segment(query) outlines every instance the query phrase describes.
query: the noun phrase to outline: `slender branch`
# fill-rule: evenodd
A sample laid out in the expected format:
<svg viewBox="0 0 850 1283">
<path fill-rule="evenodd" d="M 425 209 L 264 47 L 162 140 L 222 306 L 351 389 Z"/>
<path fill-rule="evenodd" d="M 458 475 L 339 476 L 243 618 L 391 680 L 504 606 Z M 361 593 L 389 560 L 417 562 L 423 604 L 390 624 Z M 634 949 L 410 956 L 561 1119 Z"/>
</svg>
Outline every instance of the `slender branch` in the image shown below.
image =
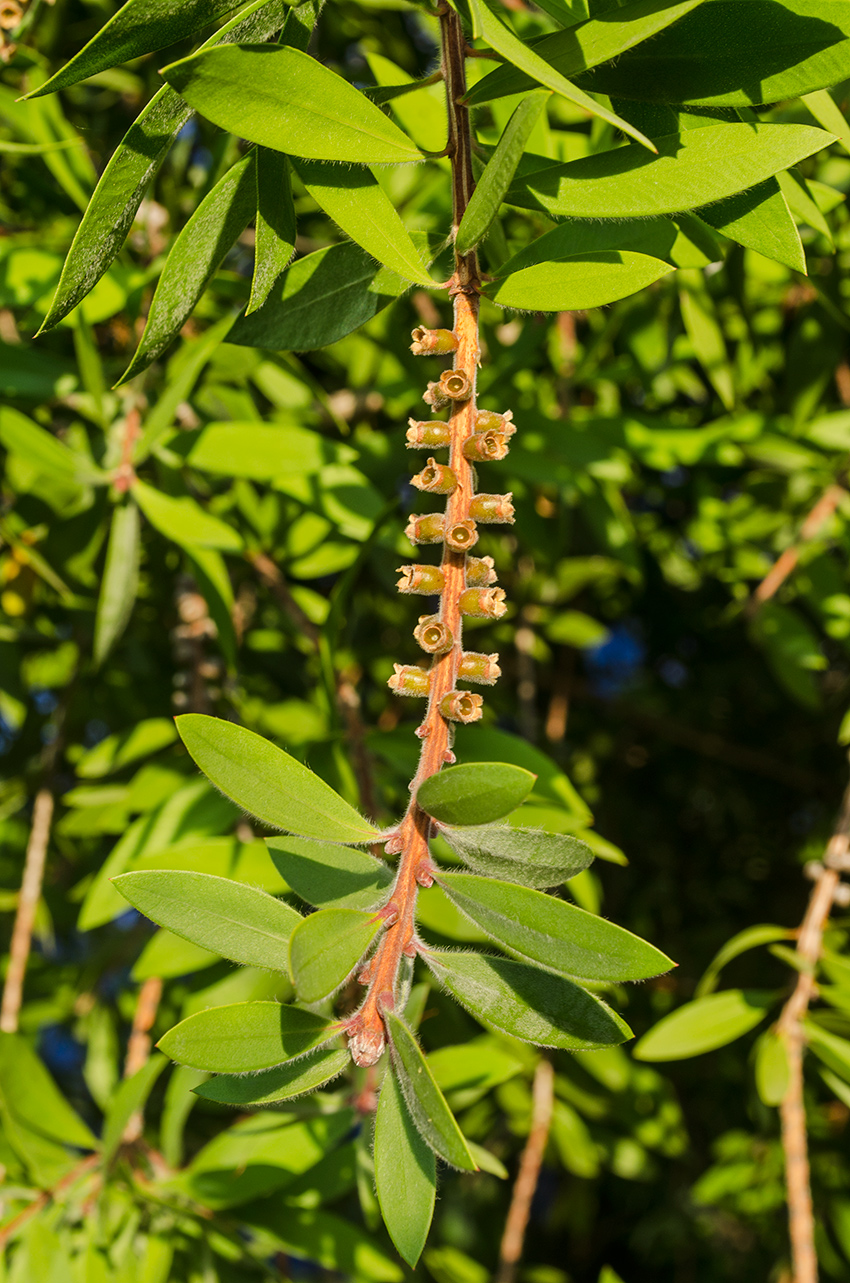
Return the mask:
<svg viewBox="0 0 850 1283">
<path fill-rule="evenodd" d="M 816 993 L 815 970 L 822 948 L 823 934 L 839 882 L 840 870 L 850 868 L 850 789 L 848 785 L 837 822 L 815 882 L 799 933 L 796 950 L 802 966 L 795 988 L 783 1009 L 776 1029 L 785 1044 L 789 1069 L 789 1084 L 780 1108 L 785 1159 L 788 1213 L 793 1267 L 793 1283 L 817 1283 L 818 1269 L 814 1237 L 815 1226 L 811 1194 L 803 1079 L 804 1031 L 802 1025 L 812 998 Z"/>
<path fill-rule="evenodd" d="M 42 1191 L 29 1206 L 25 1208 L 0 1229 L 0 1252 L 4 1249 L 9 1240 L 30 1220 L 60 1194 L 89 1172 L 99 1166 L 101 1159 L 100 1152 L 88 1155 L 78 1163 L 49 1191 Z"/>
<path fill-rule="evenodd" d="M 499 1262 L 493 1283 L 513 1283 L 522 1253 L 533 1199 L 537 1186 L 550 1128 L 554 1101 L 554 1073 L 551 1062 L 541 1058 L 536 1068 L 532 1091 L 533 1099 L 531 1128 L 521 1159 L 501 1243 Z"/>
<path fill-rule="evenodd" d="M 138 995 L 124 1066 L 124 1077 L 129 1078 L 144 1066 L 149 1059 L 152 1043 L 150 1031 L 155 1021 L 163 991 L 163 982 L 160 977 L 152 976 L 144 980 Z M 134 1143 L 141 1135 L 143 1126 L 143 1111 L 137 1109 L 129 1119 L 122 1135 L 122 1142 L 126 1144 Z"/>
<path fill-rule="evenodd" d="M 798 564 L 803 545 L 815 538 L 832 515 L 847 492 L 841 484 L 830 484 L 801 524 L 796 542 L 782 553 L 772 568 L 754 591 L 746 606 L 746 613 L 751 616 L 757 612 L 760 606 L 770 599 L 793 572 Z"/>
<path fill-rule="evenodd" d="M 24 870 L 10 948 L 10 958 L 0 1008 L 0 1030 L 13 1033 L 17 1031 L 20 1008 L 22 1003 L 24 980 L 31 948 L 32 935 L 38 903 L 40 899 L 54 805 L 53 794 L 46 788 L 41 788 L 35 798 L 32 825 L 26 852 Z"/>
</svg>

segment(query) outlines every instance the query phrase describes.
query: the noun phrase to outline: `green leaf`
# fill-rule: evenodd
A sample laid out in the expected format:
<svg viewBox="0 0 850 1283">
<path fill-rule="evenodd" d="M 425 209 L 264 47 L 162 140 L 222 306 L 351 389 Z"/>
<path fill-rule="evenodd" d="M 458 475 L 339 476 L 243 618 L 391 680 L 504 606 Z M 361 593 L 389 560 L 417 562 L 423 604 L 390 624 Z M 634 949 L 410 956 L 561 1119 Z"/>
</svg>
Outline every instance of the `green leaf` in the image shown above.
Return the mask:
<svg viewBox="0 0 850 1283">
<path fill-rule="evenodd" d="M 507 1050 L 505 1041 L 486 1034 L 463 1043 L 441 1047 L 428 1055 L 428 1063 L 442 1091 L 449 1094 L 458 1109 L 465 1109 L 495 1088 L 522 1073 L 527 1067 L 527 1061 Z"/>
<path fill-rule="evenodd" d="M 477 183 L 460 223 L 455 242 L 456 252 L 462 255 L 471 251 L 486 236 L 511 183 L 532 131 L 549 96 L 547 92 L 539 91 L 526 96 L 515 109 L 483 173 Z"/>
<path fill-rule="evenodd" d="M 566 881 L 589 866 L 595 856 L 590 847 L 572 835 L 547 833 L 543 831 L 499 825 L 484 825 L 459 828 L 442 827 L 440 832 L 455 853 L 476 872 L 533 887 L 553 887 Z"/>
<path fill-rule="evenodd" d="M 759 1039 L 756 1048 L 755 1071 L 755 1081 L 759 1097 L 766 1106 L 779 1106 L 786 1095 L 790 1078 L 790 1072 L 785 1041 L 774 1029 L 766 1031 Z"/>
<path fill-rule="evenodd" d="M 537 777 L 523 768 L 506 763 L 490 762 L 486 763 L 468 763 L 447 768 L 423 781 L 416 794 L 417 801 L 423 810 L 441 823 L 455 825 L 481 825 L 500 819 L 521 804 L 533 787 Z"/>
<path fill-rule="evenodd" d="M 564 901 L 531 889 L 465 873 L 447 873 L 440 870 L 437 880 L 451 900 L 492 938 L 510 952 L 534 961 L 551 970 L 588 980 L 605 981 L 639 980 L 662 973 L 672 966 L 670 959 L 649 944 L 620 927 Z"/>
<path fill-rule="evenodd" d="M 169 46 L 211 24 L 236 7 L 236 0 L 182 0 L 178 6 L 167 0 L 126 0 L 125 4 L 101 27 L 96 36 L 59 71 L 26 97 L 34 98 L 66 88 L 110 68 L 115 67 L 146 54 Z"/>
<path fill-rule="evenodd" d="M 104 1164 L 109 1164 L 117 1151 L 127 1125 L 134 1114 L 143 1107 L 156 1081 L 169 1062 L 164 1055 L 153 1054 L 141 1068 L 129 1078 L 122 1081 L 109 1105 L 104 1121 L 102 1147 Z"/>
<path fill-rule="evenodd" d="M 713 301 L 707 289 L 702 274 L 696 271 L 687 271 L 679 274 L 680 289 L 679 296 L 681 314 L 685 329 L 698 361 L 727 411 L 732 411 L 735 403 L 735 387 L 723 333 L 715 312 Z"/>
<path fill-rule="evenodd" d="M 573 76 L 618 56 L 673 24 L 703 0 L 637 0 L 637 3 L 623 4 L 616 8 L 615 19 L 607 12 L 564 30 L 530 42 L 535 54 L 544 59 L 561 75 Z M 514 66 L 504 66 L 496 69 L 480 80 L 467 94 L 465 100 L 470 105 L 479 104 L 527 90 L 534 82 Z"/>
<path fill-rule="evenodd" d="M 309 351 L 337 342 L 372 318 L 406 288 L 406 282 L 396 278 L 397 288 L 370 255 L 354 244 L 344 243 L 318 250 L 298 260 L 289 267 L 271 293 L 265 304 L 249 317 L 244 316 L 236 322 L 229 336 L 232 343 L 278 350 Z"/>
<path fill-rule="evenodd" d="M 700 218 L 727 237 L 774 260 L 805 274 L 807 269 L 805 255 L 798 230 L 776 178 L 771 178 L 748 191 L 716 203 L 699 211 Z"/>
<path fill-rule="evenodd" d="M 749 927 L 738 933 L 725 943 L 712 960 L 694 991 L 694 997 L 700 998 L 714 991 L 721 971 L 730 962 L 748 950 L 780 941 L 792 939 L 795 935 L 792 930 L 771 924 L 762 924 Z"/>
<path fill-rule="evenodd" d="M 501 306 L 528 310 L 551 311 L 585 310 L 607 304 L 635 293 L 673 271 L 670 265 L 657 259 L 629 251 L 604 251 L 536 265 L 506 276 L 484 287 L 483 293 Z"/>
<path fill-rule="evenodd" d="M 162 928 L 151 937 L 131 970 L 131 979 L 139 983 L 151 977 L 164 979 L 185 975 L 203 969 L 220 961 L 220 954 L 190 942 Z"/>
<path fill-rule="evenodd" d="M 103 576 L 98 597 L 93 646 L 93 660 L 96 668 L 102 664 L 116 642 L 122 635 L 130 619 L 138 592 L 141 539 L 139 509 L 129 497 L 126 502 L 115 507 L 112 515 Z"/>
<path fill-rule="evenodd" d="M 462 1006 L 483 1023 L 511 1036 L 535 1045 L 570 1049 L 590 1049 L 620 1044 L 633 1035 L 628 1025 L 601 1000 L 566 978 L 523 963 L 478 953 L 428 951 L 424 959 L 434 975 Z"/>
<path fill-rule="evenodd" d="M 451 1112 L 415 1037 L 405 1023 L 392 1011 L 385 1015 L 394 1067 L 408 1108 L 420 1133 L 428 1146 L 453 1167 L 473 1171 L 478 1170 L 452 1112 Z"/>
<path fill-rule="evenodd" d="M 778 175 L 779 185 L 791 212 L 799 222 L 806 224 L 823 235 L 831 247 L 835 247 L 831 229 L 812 193 L 808 184 L 799 172 L 792 170 Z"/>
<path fill-rule="evenodd" d="M 322 780 L 301 763 L 251 731 L 224 720 L 198 714 L 186 714 L 175 719 L 179 734 L 197 765 L 219 790 L 248 812 L 272 826 L 293 831 L 303 836 L 362 844 L 374 841 L 381 835 Z"/>
<path fill-rule="evenodd" d="M 119 380 L 119 384 L 128 381 L 144 370 L 165 351 L 179 332 L 226 255 L 256 211 L 256 153 L 252 151 L 224 174 L 201 202 L 174 241 L 151 302 L 144 331 L 129 366 Z"/>
<path fill-rule="evenodd" d="M 650 1061 L 678 1060 L 700 1055 L 726 1045 L 747 1033 L 763 1020 L 770 1007 L 775 1001 L 775 996 L 758 991 L 730 990 L 697 999 L 684 1005 L 662 1019 L 640 1039 L 633 1051 L 634 1058 Z"/>
<path fill-rule="evenodd" d="M 850 125 L 842 111 L 837 105 L 831 95 L 825 89 L 804 95 L 802 99 L 808 109 L 823 128 L 832 133 L 839 139 L 846 152 L 850 153 Z"/>
<path fill-rule="evenodd" d="M 125 873 L 114 879 L 113 885 L 136 908 L 153 921 L 194 944 L 245 966 L 256 966 L 287 973 L 288 947 L 291 934 L 302 920 L 300 915 L 290 906 L 260 890 L 229 879 L 198 872 L 150 870 Z"/>
<path fill-rule="evenodd" d="M 172 718 L 158 717 L 142 720 L 126 731 L 108 736 L 86 752 L 75 765 L 75 771 L 78 777 L 85 779 L 101 778 L 122 769 L 126 766 L 169 746 L 178 738 Z"/>
<path fill-rule="evenodd" d="M 279 1199 L 271 1198 L 242 1209 L 239 1219 L 250 1227 L 259 1228 L 285 1254 L 320 1265 L 324 1269 L 358 1280 L 372 1280 L 376 1283 L 402 1283 L 404 1276 L 402 1269 L 375 1240 L 374 1235 L 333 1214 L 320 1209 L 288 1208 L 282 1217 Z"/>
<path fill-rule="evenodd" d="M 288 265 L 295 251 L 296 219 L 287 157 L 278 152 L 263 148 L 257 150 L 255 171 L 256 183 L 255 256 L 250 298 L 244 315 L 249 315 L 265 303 L 273 286 Z"/>
<path fill-rule="evenodd" d="M 214 549 L 194 545 L 185 550 L 192 575 L 200 592 L 207 603 L 209 614 L 215 626 L 217 642 L 230 668 L 236 668 L 237 639 L 233 621 L 234 607 L 233 590 L 227 565 L 221 553 Z"/>
<path fill-rule="evenodd" d="M 13 407 L 7 405 L 0 407 L 0 443 L 11 453 L 18 455 L 40 473 L 61 482 L 77 484 L 105 480 L 105 474 L 95 467 L 83 453 L 71 449 L 51 433 L 38 425 Z"/>
<path fill-rule="evenodd" d="M 654 152 L 654 146 L 643 133 L 589 96 L 563 76 L 547 61 L 526 44 L 490 10 L 485 0 L 468 0 L 475 34 L 479 35 L 511 64 L 529 77 L 595 117 L 615 126 Z"/>
<path fill-rule="evenodd" d="M 843 1079 L 850 1082 L 850 1041 L 830 1032 L 810 1019 L 803 1022 L 803 1027 L 808 1044 L 819 1059 Z"/>
<path fill-rule="evenodd" d="M 153 526 L 168 539 L 190 550 L 195 546 L 214 548 L 232 552 L 241 550 L 242 541 L 237 531 L 218 518 L 206 512 L 195 500 L 188 496 L 175 497 L 168 495 L 137 479 L 132 487 L 132 494 L 144 514 Z"/>
<path fill-rule="evenodd" d="M 338 1076 L 352 1062 L 348 1050 L 321 1049 L 286 1064 L 248 1076 L 218 1076 L 195 1087 L 194 1093 L 203 1098 L 240 1108 L 265 1106 L 292 1099 L 320 1088 Z"/>
<path fill-rule="evenodd" d="M 180 1064 L 217 1073 L 244 1073 L 273 1067 L 300 1056 L 331 1040 L 335 1029 L 331 1022 L 299 1008 L 268 1001 L 254 1001 L 220 1006 L 199 1011 L 172 1028 L 156 1045 L 167 1055 Z"/>
<path fill-rule="evenodd" d="M 712 0 L 701 5 L 655 39 L 627 53 L 615 63 L 583 76 L 581 84 L 595 92 L 654 102 L 714 105 L 754 105 L 784 101 L 846 80 L 850 40 L 850 13 L 842 0 Z"/>
<path fill-rule="evenodd" d="M 249 422 L 212 422 L 191 436 L 191 447 L 186 457 L 187 464 L 199 469 L 233 477 L 243 476 L 258 480 L 272 480 L 281 477 L 318 472 L 334 461 L 330 445 L 316 432 L 290 424 L 269 424 Z"/>
<path fill-rule="evenodd" d="M 275 866 L 289 886 L 303 901 L 317 908 L 373 909 L 381 902 L 393 881 L 394 875 L 390 867 L 370 854 L 339 845 L 283 836 L 266 839 L 266 844 Z"/>
<path fill-rule="evenodd" d="M 349 908 L 322 909 L 304 918 L 292 933 L 289 951 L 290 973 L 299 998 L 306 1003 L 312 1003 L 331 994 L 347 979 L 383 927 L 383 919 Z"/>
<path fill-rule="evenodd" d="M 546 166 L 520 177 L 505 196 L 508 203 L 528 208 L 539 208 L 555 217 L 638 218 L 691 210 L 748 189 L 830 144 L 832 136 L 809 125 L 743 123 L 725 123 L 656 138 L 658 156 L 652 156 L 634 143 L 563 164 Z"/>
<path fill-rule="evenodd" d="M 277 46 L 229 45 L 203 51 L 163 68 L 161 74 L 191 105 L 216 124 L 241 137 L 279 151 L 309 159 L 371 163 L 402 163 L 422 159 L 422 154 L 398 127 L 351 84 L 301 50 Z"/>
<path fill-rule="evenodd" d="M 294 167 L 306 189 L 316 202 L 342 230 L 373 257 L 406 280 L 420 284 L 433 285 L 433 281 L 393 204 L 368 168 L 346 170 L 332 164 L 315 161 L 295 160 Z"/>
<path fill-rule="evenodd" d="M 8 1032 L 0 1032 L 0 1104 L 17 1125 L 47 1140 L 87 1149 L 95 1149 L 99 1146 L 96 1138 L 67 1102 L 40 1059 L 21 1035 Z"/>
<path fill-rule="evenodd" d="M 129 232 L 145 192 L 180 130 L 194 113 L 170 86 L 164 85 L 139 115 L 109 160 L 87 206 L 66 259 L 55 295 L 40 332 L 50 329 L 66 316 L 94 286 L 115 259 Z M 291 12 L 285 0 L 255 0 L 250 6 L 208 40 L 205 46 L 237 40 L 265 40 L 282 26 L 286 14 Z"/>
<path fill-rule="evenodd" d="M 384 1076 L 376 1114 L 374 1152 L 376 1189 L 383 1219 L 392 1240 L 400 1255 L 411 1268 L 415 1268 L 427 1238 L 433 1216 L 436 1193 L 436 1165 L 434 1153 L 424 1141 L 413 1122 L 394 1070 L 391 1065 Z"/>
</svg>

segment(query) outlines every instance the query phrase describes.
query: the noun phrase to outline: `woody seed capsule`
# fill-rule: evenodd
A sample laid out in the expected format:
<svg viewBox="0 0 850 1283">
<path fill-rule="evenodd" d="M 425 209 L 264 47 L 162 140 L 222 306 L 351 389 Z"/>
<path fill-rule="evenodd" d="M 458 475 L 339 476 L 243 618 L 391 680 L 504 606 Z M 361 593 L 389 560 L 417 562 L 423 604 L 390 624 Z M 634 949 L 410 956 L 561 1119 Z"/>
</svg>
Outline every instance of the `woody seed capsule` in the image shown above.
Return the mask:
<svg viewBox="0 0 850 1283">
<path fill-rule="evenodd" d="M 455 690 L 446 694 L 440 702 L 439 709 L 441 715 L 447 720 L 457 721 L 466 724 L 480 720 L 482 713 L 483 700 L 481 696 L 475 693 L 463 692 Z"/>
<path fill-rule="evenodd" d="M 444 539 L 445 545 L 457 552 L 464 552 L 475 545 L 478 539 L 478 533 L 474 521 L 466 519 L 450 524 L 445 530 Z"/>
<path fill-rule="evenodd" d="M 439 383 L 432 381 L 428 383 L 427 388 L 422 397 L 423 401 L 434 409 L 437 410 L 444 408 L 449 404 L 449 399 Z"/>
<path fill-rule="evenodd" d="M 417 421 L 411 418 L 406 435 L 408 448 L 441 448 L 450 445 L 450 431 L 449 424 L 441 421 Z"/>
<path fill-rule="evenodd" d="M 424 492 L 443 495 L 451 494 L 457 487 L 457 479 L 453 470 L 446 465 L 438 464 L 434 458 L 429 458 L 426 467 L 418 474 L 412 477 L 411 481 L 414 486 Z"/>
<path fill-rule="evenodd" d="M 499 654 L 493 653 L 489 655 L 473 652 L 464 652 L 461 657 L 458 668 L 458 679 L 470 681 L 480 684 L 493 685 L 501 675 L 501 670 L 498 663 Z"/>
<path fill-rule="evenodd" d="M 435 615 L 419 617 L 418 625 L 414 632 L 414 638 L 423 650 L 432 654 L 443 654 L 450 650 L 454 644 L 454 640 L 451 630 Z"/>
<path fill-rule="evenodd" d="M 411 336 L 413 340 L 409 350 L 415 355 L 444 355 L 456 351 L 458 347 L 458 339 L 454 333 L 446 329 L 431 330 L 424 327 L 417 327 L 412 332 Z"/>
<path fill-rule="evenodd" d="M 498 431 L 509 437 L 516 433 L 516 428 L 512 421 L 513 411 L 508 411 L 503 414 L 486 410 L 478 410 L 476 413 L 475 424 L 477 432 L 492 430 Z"/>
<path fill-rule="evenodd" d="M 471 617 L 500 619 L 506 612 L 505 599 L 505 591 L 500 588 L 470 588 L 461 593 L 458 604 L 461 614 Z"/>
<path fill-rule="evenodd" d="M 438 385 L 443 396 L 453 401 L 466 401 L 472 396 L 472 383 L 469 377 L 462 371 L 453 369 L 444 371 L 440 378 Z"/>
<path fill-rule="evenodd" d="M 430 676 L 428 671 L 417 666 L 403 666 L 397 663 L 394 666 L 394 674 L 388 680 L 388 685 L 394 693 L 401 696 L 425 697 L 429 694 Z"/>
<path fill-rule="evenodd" d="M 481 586 L 488 586 L 495 583 L 497 578 L 492 557 L 488 556 L 482 558 L 470 558 L 466 565 L 466 587 Z"/>
<path fill-rule="evenodd" d="M 472 461 L 497 461 L 505 458 L 508 452 L 508 447 L 505 434 L 494 430 L 489 430 L 471 435 L 463 445 L 463 453 L 466 458 Z"/>
<path fill-rule="evenodd" d="M 485 523 L 508 523 L 513 524 L 515 517 L 515 511 L 511 501 L 512 492 L 505 495 L 485 494 L 478 494 L 472 497 L 469 508 L 469 515 L 476 520 Z"/>
<path fill-rule="evenodd" d="M 397 568 L 401 577 L 397 584 L 398 592 L 425 595 L 438 594 L 443 591 L 445 584 L 443 572 L 437 567 L 428 565 L 408 565 Z"/>
<path fill-rule="evenodd" d="M 445 517 L 438 513 L 419 516 L 411 514 L 409 518 L 409 523 L 405 529 L 406 536 L 413 544 L 428 544 L 442 542 L 444 533 Z"/>
</svg>

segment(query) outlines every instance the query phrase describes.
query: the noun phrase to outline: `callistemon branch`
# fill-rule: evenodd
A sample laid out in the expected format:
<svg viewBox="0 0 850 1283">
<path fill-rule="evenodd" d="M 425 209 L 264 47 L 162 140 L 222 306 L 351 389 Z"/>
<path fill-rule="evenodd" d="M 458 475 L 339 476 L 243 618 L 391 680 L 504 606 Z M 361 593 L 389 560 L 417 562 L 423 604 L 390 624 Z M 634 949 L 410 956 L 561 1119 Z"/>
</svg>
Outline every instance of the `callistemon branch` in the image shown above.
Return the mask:
<svg viewBox="0 0 850 1283">
<path fill-rule="evenodd" d="M 477 409 L 476 383 L 479 360 L 479 281 L 477 257 L 474 252 L 455 256 L 455 271 L 448 288 L 454 303 L 454 330 L 414 330 L 412 352 L 425 356 L 452 356 L 453 364 L 428 386 L 423 399 L 435 412 L 448 408 L 448 421 L 409 422 L 408 446 L 432 450 L 448 448 L 447 464 L 430 457 L 412 483 L 425 494 L 445 497 L 445 512 L 411 517 L 406 533 L 414 544 L 443 544 L 441 566 L 419 564 L 401 567 L 400 592 L 440 597 L 439 611 L 421 617 L 413 636 L 431 659 L 430 668 L 397 665 L 389 684 L 396 694 L 427 698 L 427 712 L 417 732 L 423 744 L 407 812 L 386 843 L 386 852 L 401 854 L 391 897 L 381 912 L 386 928 L 378 946 L 359 978 L 369 988 L 361 1009 L 345 1023 L 354 1062 L 364 1067 L 376 1063 L 385 1045 L 383 1012 L 394 1008 L 402 959 L 416 956 L 415 906 L 418 888 L 433 881 L 428 842 L 432 822 L 415 801 L 419 784 L 455 759 L 451 747 L 454 722 L 476 722 L 482 715 L 482 696 L 459 688 L 458 681 L 491 684 L 499 677 L 498 656 L 463 651 L 463 617 L 499 618 L 505 613 L 504 592 L 496 586 L 492 559 L 471 557 L 480 524 L 513 521 L 511 495 L 476 494 L 475 462 L 504 458 L 513 428 L 510 415 Z M 448 9 L 441 14 L 442 54 L 449 120 L 449 153 L 452 168 L 454 233 L 472 194 L 471 142 L 468 109 L 460 102 L 465 92 L 465 40 L 458 15 Z"/>
</svg>

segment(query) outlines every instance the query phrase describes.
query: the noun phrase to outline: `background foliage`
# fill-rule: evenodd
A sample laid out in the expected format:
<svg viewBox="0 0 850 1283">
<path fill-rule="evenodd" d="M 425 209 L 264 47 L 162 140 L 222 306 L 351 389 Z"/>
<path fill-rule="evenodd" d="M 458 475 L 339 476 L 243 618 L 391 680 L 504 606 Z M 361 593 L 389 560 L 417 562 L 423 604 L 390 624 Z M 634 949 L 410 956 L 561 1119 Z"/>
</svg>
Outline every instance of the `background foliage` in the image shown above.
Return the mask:
<svg viewBox="0 0 850 1283">
<path fill-rule="evenodd" d="M 159 82 L 155 69 L 189 52 L 189 42 L 23 105 L 18 93 L 66 61 L 105 20 L 111 5 L 59 0 L 39 6 L 1 84 L 0 441 L 6 449 L 0 521 L 1 906 L 11 925 L 34 793 L 46 781 L 59 800 L 20 1029 L 82 1121 L 116 1138 L 140 1101 L 117 1091 L 139 987 L 148 975 L 166 980 L 153 1036 L 202 1006 L 281 993 L 263 973 L 199 955 L 128 910 L 107 879 L 125 866 L 202 868 L 283 892 L 251 828 L 203 781 L 176 742 L 169 715 L 186 709 L 232 717 L 282 744 L 378 819 L 398 811 L 415 765 L 414 717 L 385 687 L 394 663 L 410 661 L 409 607 L 392 590 L 411 496 L 403 440 L 422 382 L 406 344 L 412 325 L 449 322 L 415 289 L 332 347 L 296 356 L 220 341 L 251 290 L 252 232 L 242 233 L 173 346 L 137 378 L 112 391 L 133 355 L 168 246 L 238 154 L 237 142 L 196 116 L 184 126 L 143 202 L 124 252 L 79 310 L 35 342 L 95 177 Z M 771 603 L 748 615 L 746 601 L 831 481 L 842 481 L 850 439 L 848 151 L 842 141 L 799 167 L 810 185 L 793 206 L 806 250 L 809 277 L 729 242 L 706 270 L 684 270 L 607 309 L 542 318 L 483 305 L 486 396 L 513 407 L 522 430 L 500 475 L 515 494 L 517 527 L 485 538 L 513 609 L 490 633 L 507 677 L 488 697 L 488 723 L 461 733 L 479 758 L 517 753 L 540 774 L 539 803 L 565 808 L 575 831 L 593 830 L 602 861 L 571 885 L 580 900 L 649 939 L 680 963 L 673 974 L 616 996 L 638 1034 L 689 997 L 716 950 L 735 932 L 759 922 L 796 926 L 807 894 L 800 866 L 820 854 L 846 779 L 845 752 L 836 744 L 850 685 L 847 495 Z M 585 1283 L 609 1265 L 628 1282 L 778 1277 L 786 1254 L 778 1123 L 752 1085 L 753 1034 L 708 1056 L 655 1069 L 618 1051 L 556 1058 L 557 1105 L 522 1276 L 531 1283 Z M 197 1080 L 153 1057 L 147 1080 L 146 1136 L 161 1158 L 120 1156 L 96 1221 L 83 1215 L 93 1190 L 84 1181 L 33 1221 L 10 1258 L 10 1278 L 65 1279 L 72 1252 L 85 1279 L 206 1280 L 336 1270 L 370 1280 L 402 1278 L 396 1256 L 376 1230 L 366 1124 L 354 1140 L 330 1093 L 317 1115 L 275 1114 L 274 1126 L 304 1131 L 281 1167 L 277 1140 L 186 1091 Z M 487 1037 L 443 997 L 429 992 L 421 1032 L 467 1133 L 512 1174 L 528 1126 L 534 1054 Z M 323 15 L 320 58 L 358 83 L 393 82 L 433 70 L 435 22 L 403 3 L 342 3 Z M 511 1189 L 497 1172 L 443 1176 L 434 1235 L 418 1272 L 441 1283 L 486 1280 Z M 67 1114 L 28 1113 L 17 1067 L 0 1059 L 5 1215 L 12 1216 L 69 1171 Z M 810 1116 L 822 1270 L 840 1280 L 850 1257 L 846 1102 L 812 1075 Z M 157 443 L 139 474 L 152 489 L 137 533 L 117 491 L 96 484 L 98 468 L 119 468 L 138 431 Z M 409 226 L 439 233 L 448 222 L 443 190 L 401 167 L 390 183 Z M 424 147 L 443 129 L 440 85 L 397 101 L 398 117 Z M 259 432 L 234 477 L 231 424 L 288 425 L 294 457 L 271 460 Z M 763 952 L 734 962 L 729 978 L 755 990 L 781 990 L 789 976 L 784 960 Z M 340 239 L 303 187 L 296 187 L 300 252 Z M 140 549 L 138 583 L 115 574 L 108 609 L 96 607 L 112 540 Z M 470 938 L 436 897 L 426 924 L 439 942 Z M 19 414 L 51 430 L 64 447 L 33 459 Z M 761 118 L 813 125 L 810 108 L 793 100 Z M 563 125 L 598 144 L 602 127 L 564 109 Z M 165 1198 L 149 1191 L 157 1161 L 176 1171 Z M 494 103 L 494 141 L 511 108 Z M 238 1190 L 221 1172 L 245 1164 Z M 522 12 L 515 22 L 527 35 L 538 20 Z M 838 1007 L 828 1029 L 850 1032 Z"/>
</svg>

